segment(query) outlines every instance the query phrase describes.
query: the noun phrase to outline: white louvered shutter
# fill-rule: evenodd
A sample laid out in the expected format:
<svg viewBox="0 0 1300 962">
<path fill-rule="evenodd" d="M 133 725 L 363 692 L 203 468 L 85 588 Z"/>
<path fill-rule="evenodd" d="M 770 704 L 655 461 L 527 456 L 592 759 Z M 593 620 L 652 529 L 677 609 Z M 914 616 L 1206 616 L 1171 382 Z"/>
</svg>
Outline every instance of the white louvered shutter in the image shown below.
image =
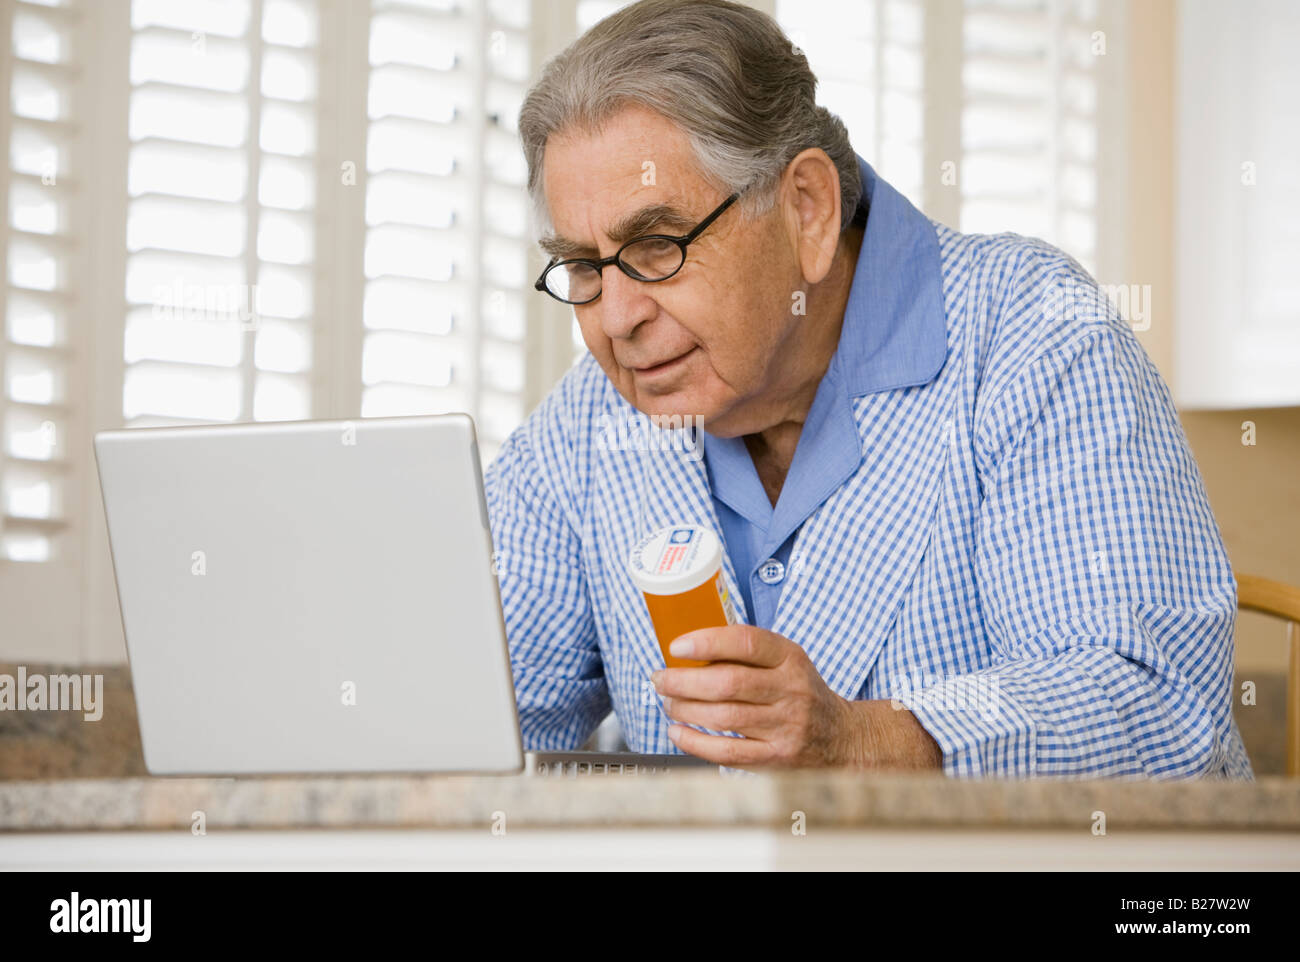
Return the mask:
<svg viewBox="0 0 1300 962">
<path fill-rule="evenodd" d="M 126 295 L 128 306 L 124 336 L 123 418 L 126 425 L 309 418 L 312 414 L 313 288 L 317 57 L 317 6 L 313 0 L 202 0 L 181 4 L 165 0 L 131 0 L 131 28 Z"/>
<path fill-rule="evenodd" d="M 72 252 L 76 244 L 69 229 L 78 191 L 71 167 L 71 146 L 76 132 L 72 110 L 74 33 L 77 17 L 76 9 L 15 1 L 4 6 L 5 88 L 10 93 L 0 138 L 8 146 L 5 182 L 7 216 L 3 292 L 4 337 L 0 349 L 4 390 L 0 402 L 3 425 L 3 460 L 0 465 L 0 558 L 18 562 L 53 562 L 67 557 L 68 508 L 75 492 L 69 492 L 70 426 L 80 402 L 71 367 Z"/>
<path fill-rule="evenodd" d="M 1012 231 L 1042 238 L 1063 248 L 1089 270 L 1096 272 L 1098 168 L 1097 69 L 1104 50 L 1105 36 L 1094 37 L 1098 17 L 1096 0 L 964 0 L 962 80 L 965 98 L 961 121 L 961 230 L 972 232 Z"/>
<path fill-rule="evenodd" d="M 1013 231 L 1043 238 L 1064 248 L 1090 270 L 1095 270 L 1098 247 L 1098 72 L 1106 39 L 1098 34 L 1098 0 L 777 0 L 777 19 L 806 54 L 819 80 L 819 100 L 846 121 L 855 148 L 892 184 L 928 215 L 967 232 Z"/>
<path fill-rule="evenodd" d="M 916 205 L 922 206 L 923 174 L 924 12 L 921 0 L 777 0 L 776 18 L 793 43 L 803 51 L 818 82 L 817 101 L 843 120 L 854 148 L 878 173 Z"/>
<path fill-rule="evenodd" d="M 374 0 L 370 22 L 366 208 L 361 411 L 363 417 L 465 410 L 476 418 L 484 464 L 524 415 L 526 297 L 536 296 L 531 287 L 525 169 L 515 125 L 530 73 L 530 4 L 525 0 L 498 0 L 469 4 L 452 2 L 396 3 Z"/>
</svg>

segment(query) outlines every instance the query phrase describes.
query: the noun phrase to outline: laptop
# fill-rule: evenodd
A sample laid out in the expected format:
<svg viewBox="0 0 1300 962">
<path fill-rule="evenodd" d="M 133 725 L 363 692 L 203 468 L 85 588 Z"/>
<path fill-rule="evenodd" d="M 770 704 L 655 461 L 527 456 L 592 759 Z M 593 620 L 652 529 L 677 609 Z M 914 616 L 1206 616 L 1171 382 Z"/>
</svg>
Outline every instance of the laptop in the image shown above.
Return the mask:
<svg viewBox="0 0 1300 962">
<path fill-rule="evenodd" d="M 523 752 L 473 421 L 465 414 L 146 428 L 99 432 L 94 443 L 146 767 L 156 776 L 382 772 L 624 774 L 714 765 L 692 756 L 581 752 Z"/>
</svg>

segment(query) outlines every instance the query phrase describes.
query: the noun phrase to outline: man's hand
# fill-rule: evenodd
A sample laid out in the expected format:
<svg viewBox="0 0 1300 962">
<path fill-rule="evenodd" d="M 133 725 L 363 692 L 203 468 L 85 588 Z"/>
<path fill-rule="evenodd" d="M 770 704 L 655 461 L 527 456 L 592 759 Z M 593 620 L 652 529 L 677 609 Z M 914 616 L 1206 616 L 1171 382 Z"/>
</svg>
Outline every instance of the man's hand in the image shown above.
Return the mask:
<svg viewBox="0 0 1300 962">
<path fill-rule="evenodd" d="M 892 709 L 889 701 L 848 701 L 829 689 L 801 647 L 780 634 L 745 624 L 689 632 L 674 640 L 669 649 L 674 656 L 712 662 L 707 666 L 663 669 L 651 676 L 670 719 L 719 731 L 737 732 L 745 738 L 709 735 L 680 724 L 670 727 L 668 735 L 683 751 L 732 768 L 765 768 L 769 767 L 942 768 L 942 752 L 909 711 Z"/>
</svg>

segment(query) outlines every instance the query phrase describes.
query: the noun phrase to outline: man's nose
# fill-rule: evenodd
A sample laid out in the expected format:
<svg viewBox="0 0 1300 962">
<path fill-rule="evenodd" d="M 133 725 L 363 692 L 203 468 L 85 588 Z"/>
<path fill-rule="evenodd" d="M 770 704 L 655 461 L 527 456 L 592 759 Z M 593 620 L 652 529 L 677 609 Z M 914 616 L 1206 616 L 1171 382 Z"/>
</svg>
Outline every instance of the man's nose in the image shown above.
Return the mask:
<svg viewBox="0 0 1300 962">
<path fill-rule="evenodd" d="M 628 338 L 641 323 L 652 318 L 657 309 L 654 300 L 647 293 L 647 284 L 627 276 L 614 263 L 605 268 L 602 279 L 602 292 L 595 305 L 600 312 L 601 328 L 605 335 L 612 339 Z"/>
</svg>

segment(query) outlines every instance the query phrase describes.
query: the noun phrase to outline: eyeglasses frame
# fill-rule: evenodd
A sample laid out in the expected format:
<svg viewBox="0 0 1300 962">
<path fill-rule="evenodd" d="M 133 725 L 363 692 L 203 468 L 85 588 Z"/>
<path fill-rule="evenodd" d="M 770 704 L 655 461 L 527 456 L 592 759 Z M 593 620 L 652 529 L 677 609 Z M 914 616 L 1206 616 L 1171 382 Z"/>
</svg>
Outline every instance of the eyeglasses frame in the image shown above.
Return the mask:
<svg viewBox="0 0 1300 962">
<path fill-rule="evenodd" d="M 535 289 L 546 293 L 562 303 L 573 305 L 587 304 L 599 298 L 603 292 L 603 284 L 595 296 L 582 301 L 569 301 L 555 295 L 545 284 L 545 277 L 552 269 L 568 264 L 578 263 L 590 266 L 601 276 L 605 267 L 614 264 L 628 277 L 646 283 L 656 283 L 667 280 L 676 275 L 685 264 L 687 247 L 695 240 L 740 197 L 740 193 L 733 193 L 691 230 L 686 234 L 677 236 L 661 234 L 642 235 L 628 240 L 612 255 L 603 259 L 571 258 L 550 263 L 544 269 L 534 285 Z M 619 259 L 624 250 L 633 245 L 648 240 L 666 240 L 678 246 L 682 254 L 682 261 L 673 272 L 661 278 L 647 278 L 634 273 L 631 268 L 625 267 Z"/>
</svg>

